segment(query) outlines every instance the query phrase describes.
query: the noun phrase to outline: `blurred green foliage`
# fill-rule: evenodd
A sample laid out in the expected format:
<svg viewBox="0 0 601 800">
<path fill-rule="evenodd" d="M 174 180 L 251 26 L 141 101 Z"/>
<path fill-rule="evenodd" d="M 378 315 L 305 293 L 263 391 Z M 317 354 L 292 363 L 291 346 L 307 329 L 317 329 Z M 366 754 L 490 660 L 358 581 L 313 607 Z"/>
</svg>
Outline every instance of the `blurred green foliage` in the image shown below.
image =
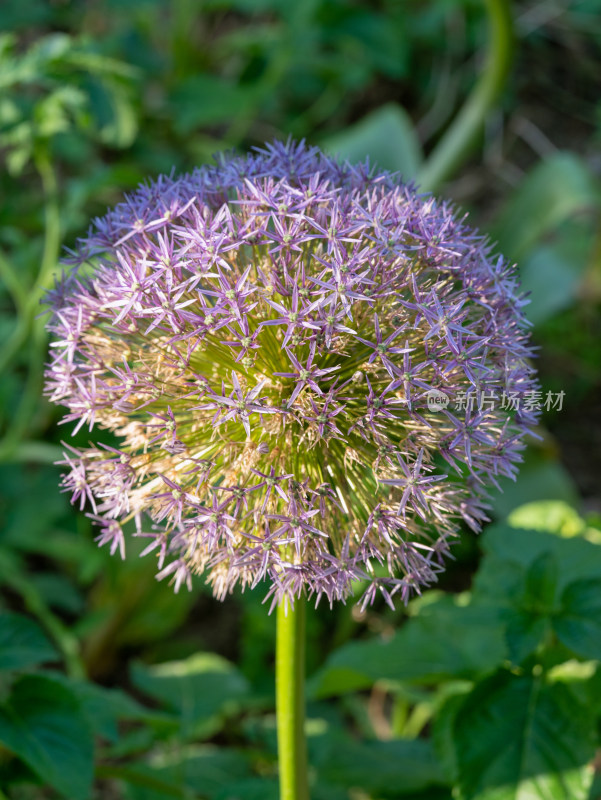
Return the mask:
<svg viewBox="0 0 601 800">
<path fill-rule="evenodd" d="M 334 647 L 309 681 L 308 737 L 314 797 L 345 797 L 360 788 L 368 797 L 389 798 L 488 798 L 525 796 L 577 800 L 592 798 L 593 763 L 601 718 L 601 526 L 598 520 L 582 518 L 564 503 L 553 501 L 525 505 L 483 533 L 483 557 L 471 590 L 452 595 L 438 590 L 410 603 L 402 627 L 374 611 L 370 625 L 381 630 Z M 201 797 L 277 797 L 274 700 L 225 658 L 206 652 L 150 666 L 138 661 L 129 665 L 129 694 L 60 673 L 61 656 L 34 621 L 19 614 L 5 611 L 1 616 L 0 657 L 4 686 L 0 715 L 0 739 L 6 749 L 0 764 L 0 775 L 9 785 L 32 782 L 51 787 L 70 800 L 90 798 L 92 778 L 126 798 Z"/>
<path fill-rule="evenodd" d="M 300 136 L 353 160 L 367 158 L 418 182 L 447 140 L 490 52 L 489 14 L 497 2 L 317 0 L 214 0 L 59 2 L 4 0 L 0 12 L 0 263 L 0 799 L 21 800 L 111 798 L 154 800 L 171 797 L 252 800 L 277 798 L 273 673 L 274 628 L 257 591 L 218 604 L 199 582 L 192 593 L 176 595 L 155 580 L 153 564 L 136 558 L 135 540 L 124 563 L 97 549 L 91 525 L 58 491 L 59 415 L 40 398 L 47 341 L 39 302 L 57 270 L 60 251 L 83 232 L 89 221 L 148 175 L 194 167 L 221 149 L 249 147 L 275 137 Z M 438 190 L 469 208 L 474 222 L 490 232 L 502 251 L 519 262 L 524 284 L 533 294 L 530 308 L 544 389 L 566 390 L 565 410 L 546 414 L 540 440 L 529 449 L 520 478 L 495 500 L 494 522 L 477 542 L 466 533 L 439 588 L 398 611 L 319 608 L 309 614 L 309 737 L 312 795 L 316 800 L 407 798 L 414 800 L 597 800 L 601 790 L 594 768 L 601 718 L 601 506 L 600 502 L 601 274 L 598 63 L 601 52 L 601 2 L 516 2 L 513 9 L 516 43 L 513 75 L 479 118 L 475 150 Z"/>
</svg>

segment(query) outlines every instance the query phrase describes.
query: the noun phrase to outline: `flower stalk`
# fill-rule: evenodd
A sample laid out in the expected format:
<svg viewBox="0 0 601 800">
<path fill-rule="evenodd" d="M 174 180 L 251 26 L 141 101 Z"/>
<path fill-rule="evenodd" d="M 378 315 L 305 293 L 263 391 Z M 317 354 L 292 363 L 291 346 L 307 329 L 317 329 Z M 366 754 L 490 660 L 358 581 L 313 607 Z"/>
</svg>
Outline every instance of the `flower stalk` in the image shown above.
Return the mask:
<svg viewBox="0 0 601 800">
<path fill-rule="evenodd" d="M 276 657 L 276 696 L 278 751 L 280 788 L 280 800 L 308 800 L 306 741 L 304 732 L 305 712 L 304 684 L 305 680 L 305 630 L 306 604 L 303 598 L 298 598 L 293 607 L 286 601 L 279 604 L 277 610 Z"/>
<path fill-rule="evenodd" d="M 484 126 L 487 116 L 496 105 L 500 95 L 506 85 L 513 57 L 514 41 L 513 20 L 510 0 L 486 0 L 489 31 L 489 42 L 486 61 L 479 78 L 467 100 L 429 157 L 423 169 L 418 176 L 417 183 L 423 191 L 434 191 L 451 176 L 464 161 L 478 140 Z"/>
</svg>

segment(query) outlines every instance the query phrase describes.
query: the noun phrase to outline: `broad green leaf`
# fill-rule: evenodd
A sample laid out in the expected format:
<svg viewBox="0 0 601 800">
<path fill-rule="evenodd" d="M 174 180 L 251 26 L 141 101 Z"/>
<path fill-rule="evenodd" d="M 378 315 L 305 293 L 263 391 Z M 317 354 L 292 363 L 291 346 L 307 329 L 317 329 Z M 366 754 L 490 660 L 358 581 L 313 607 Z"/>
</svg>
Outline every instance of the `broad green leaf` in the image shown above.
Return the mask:
<svg viewBox="0 0 601 800">
<path fill-rule="evenodd" d="M 331 656 L 324 667 L 308 682 L 308 692 L 311 697 L 322 698 L 341 695 L 369 688 L 377 680 L 373 676 L 371 667 L 367 663 L 361 664 L 361 652 L 369 651 L 368 659 L 371 661 L 375 656 L 376 661 L 382 657 L 380 651 L 381 643 L 373 641 L 373 647 L 369 647 L 366 643 L 357 644 L 353 643 L 345 646 Z M 357 664 L 356 668 L 337 663 L 342 660 L 348 655 L 351 664 Z"/>
<path fill-rule="evenodd" d="M 135 700 L 120 690 L 110 689 L 90 683 L 79 682 L 73 688 L 74 693 L 80 701 L 83 712 L 95 733 L 112 742 L 118 741 L 119 733 L 117 725 L 119 720 L 143 720 L 152 716 L 152 712 L 139 705 Z"/>
<path fill-rule="evenodd" d="M 324 667 L 309 681 L 309 691 L 313 697 L 324 697 L 345 693 L 381 680 L 427 683 L 446 678 L 472 677 L 492 670 L 500 664 L 506 654 L 496 609 L 456 605 L 451 597 L 443 597 L 422 609 L 418 615 L 409 619 L 391 639 L 352 642 L 331 653 Z"/>
<path fill-rule="evenodd" d="M 492 234 L 498 241 L 500 250 L 519 263 L 522 289 L 529 294 L 530 303 L 525 311 L 532 323 L 540 323 L 571 304 L 576 298 L 590 258 L 596 235 L 594 221 L 601 206 L 601 189 L 593 178 L 587 165 L 576 154 L 561 153 L 539 164 L 526 178 L 508 204 Z"/>
<path fill-rule="evenodd" d="M 203 746 L 191 745 L 183 748 L 153 754 L 147 764 L 137 766 L 131 773 L 129 781 L 125 771 L 122 776 L 127 784 L 126 790 L 129 800 L 164 800 L 166 794 L 152 789 L 150 783 L 144 785 L 144 776 L 157 778 L 180 792 L 182 797 L 195 796 L 212 799 L 218 797 L 223 797 L 223 790 L 231 784 L 252 777 L 248 757 L 241 751 L 208 745 Z M 135 780 L 137 774 L 143 780 Z"/>
<path fill-rule="evenodd" d="M 110 689 L 88 681 L 71 679 L 62 674 L 53 675 L 53 679 L 72 692 L 79 702 L 83 714 L 94 733 L 110 742 L 116 742 L 119 737 L 118 724 L 119 720 L 140 720 L 155 719 L 156 713 L 144 707 L 120 689 Z"/>
<path fill-rule="evenodd" d="M 522 605 L 537 614 L 549 614 L 553 612 L 556 598 L 559 572 L 559 566 L 553 552 L 547 551 L 535 558 L 528 570 L 525 577 L 524 594 L 522 600 Z"/>
<path fill-rule="evenodd" d="M 329 137 L 321 142 L 326 151 L 336 156 L 340 156 L 352 162 L 360 162 L 369 157 L 370 161 L 383 169 L 400 172 L 405 181 L 414 179 L 422 160 L 422 156 L 419 142 L 411 121 L 406 112 L 398 105 L 391 103 L 377 109 L 343 131 Z"/>
<path fill-rule="evenodd" d="M 583 533 L 586 527 L 586 523 L 570 505 L 562 501 L 549 500 L 529 503 L 518 507 L 507 517 L 507 522 L 511 527 L 550 532 L 568 538 Z"/>
<path fill-rule="evenodd" d="M 51 608 L 74 615 L 81 615 L 85 609 L 85 599 L 72 580 L 65 575 L 57 572 L 38 572 L 27 576 L 30 583 L 47 605 Z"/>
<path fill-rule="evenodd" d="M 551 553 L 560 567 L 557 576 L 557 592 L 561 595 L 567 586 L 575 581 L 598 578 L 601 573 L 601 546 L 579 537 L 567 539 L 541 531 L 520 529 L 503 524 L 496 524 L 488 527 L 481 539 L 483 549 L 486 555 L 476 575 L 474 583 L 474 599 L 497 602 L 502 598 L 513 601 L 523 585 L 525 574 L 536 559 L 546 553 Z"/>
<path fill-rule="evenodd" d="M 513 481 L 508 478 L 502 478 L 499 482 L 503 493 L 493 493 L 492 504 L 496 518 L 505 518 L 515 509 L 525 504 L 533 501 L 556 500 L 563 501 L 569 504 L 576 504 L 578 500 L 578 493 L 573 480 L 567 471 L 557 460 L 535 451 L 531 451 L 526 454 L 524 462 L 521 466 L 518 481 Z"/>
<path fill-rule="evenodd" d="M 506 638 L 510 656 L 513 663 L 520 664 L 545 642 L 551 630 L 551 619 L 547 616 L 539 616 L 520 609 L 511 609 L 506 616 Z"/>
<path fill-rule="evenodd" d="M 453 727 L 456 715 L 464 701 L 464 697 L 472 691 L 473 685 L 464 681 L 455 692 L 451 692 L 446 700 L 438 710 L 433 722 L 432 731 L 432 742 L 439 762 L 448 784 L 455 784 L 457 779 L 457 763 L 454 731 Z"/>
<path fill-rule="evenodd" d="M 24 616 L 12 613 L 2 612 L 0 616 L 0 670 L 10 670 L 21 669 L 50 661 L 57 661 L 59 656 L 56 650 L 36 623 Z"/>
<path fill-rule="evenodd" d="M 601 626 L 598 622 L 601 612 L 601 582 L 598 577 L 601 572 L 601 547 L 580 537 L 564 538 L 550 533 L 495 525 L 488 528 L 483 538 L 483 546 L 486 553 L 474 582 L 474 602 L 497 608 L 505 626 L 505 632 L 510 653 L 514 663 L 520 663 L 540 646 L 551 643 L 549 636 L 553 629 L 562 643 L 584 658 L 601 658 Z M 531 517 L 527 514 L 521 517 L 526 521 Z"/>
<path fill-rule="evenodd" d="M 379 797 L 400 797 L 417 793 L 430 787 L 445 784 L 445 779 L 430 743 L 424 740 L 360 741 L 353 740 L 342 734 L 326 734 L 317 741 L 312 764 L 316 768 L 319 780 L 331 784 L 375 794 Z"/>
<path fill-rule="evenodd" d="M 75 694 L 58 682 L 43 676 L 25 676 L 14 684 L 8 700 L 0 709 L 0 742 L 19 757 L 45 782 L 69 800 L 88 800 L 91 790 L 93 774 L 93 741 L 91 732 Z"/>
<path fill-rule="evenodd" d="M 597 661 L 583 661 L 571 659 L 558 664 L 546 673 L 549 683 L 559 682 L 566 687 L 578 705 L 586 707 L 593 716 L 598 718 L 601 713 L 601 664 Z"/>
<path fill-rule="evenodd" d="M 450 736 L 445 740 L 452 749 L 460 800 L 586 800 L 593 773 L 591 762 L 595 748 L 594 720 L 586 708 L 578 705 L 565 686 L 557 682 L 547 686 L 541 676 L 518 676 L 503 670 L 475 687 L 473 691 L 459 701 L 454 698 L 450 707 L 451 719 L 444 719 L 444 708 L 441 716 Z"/>
<path fill-rule="evenodd" d="M 576 654 L 584 658 L 601 660 L 601 578 L 592 578 L 587 580 L 575 581 L 566 588 L 561 597 L 561 608 L 553 622 L 554 629 L 559 639 Z"/>
<path fill-rule="evenodd" d="M 598 209 L 601 198 L 599 188 L 592 178 L 590 170 L 581 158 L 571 153 L 562 152 L 542 162 L 529 173 L 507 205 L 491 233 L 493 238 L 498 241 L 499 249 L 511 259 L 519 262 L 540 238 L 566 220 L 583 211 Z"/>
<path fill-rule="evenodd" d="M 208 723 L 213 723 L 215 719 L 238 711 L 242 703 L 249 698 L 249 687 L 247 682 L 234 666 L 221 657 L 211 653 L 199 653 L 185 660 L 169 662 L 153 666 L 147 666 L 140 663 L 134 664 L 132 668 L 132 680 L 136 687 L 149 695 L 162 701 L 166 707 L 179 714 L 184 732 L 189 733 Z"/>
<path fill-rule="evenodd" d="M 577 258 L 573 252 L 566 254 L 558 247 L 539 245 L 520 262 L 521 290 L 528 294 L 529 303 L 525 310 L 527 317 L 532 323 L 537 324 L 549 318 L 554 314 L 570 305 L 577 298 L 578 292 L 587 264 L 586 259 Z"/>
</svg>

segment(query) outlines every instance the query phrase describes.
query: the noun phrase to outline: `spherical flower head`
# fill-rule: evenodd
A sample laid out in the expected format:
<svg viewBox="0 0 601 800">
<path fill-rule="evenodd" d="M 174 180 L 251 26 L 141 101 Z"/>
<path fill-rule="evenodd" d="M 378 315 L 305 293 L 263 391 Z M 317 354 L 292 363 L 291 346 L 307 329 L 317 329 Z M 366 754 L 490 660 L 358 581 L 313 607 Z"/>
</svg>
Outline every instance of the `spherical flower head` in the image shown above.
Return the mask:
<svg viewBox="0 0 601 800">
<path fill-rule="evenodd" d="M 343 601 L 360 586 L 364 605 L 381 593 L 389 604 L 436 581 L 450 544 L 464 522 L 476 531 L 486 518 L 487 488 L 501 476 L 514 477 L 525 435 L 537 421 L 535 408 L 506 401 L 538 389 L 529 359 L 532 355 L 515 271 L 451 209 L 387 173 L 331 160 L 314 148 L 290 142 L 274 144 L 245 157 L 222 157 L 217 164 L 180 177 L 163 177 L 142 187 L 94 225 L 68 260 L 73 267 L 50 294 L 53 356 L 46 373 L 48 395 L 69 410 L 63 421 L 112 431 L 120 444 L 66 449 L 64 487 L 101 527 L 99 541 L 124 554 L 123 524 L 131 520 L 158 560 L 159 578 L 170 576 L 177 588 L 203 572 L 220 599 L 235 588 L 266 582 L 272 603 L 304 595 Z M 428 402 L 432 396 L 446 398 L 447 405 Z"/>
</svg>

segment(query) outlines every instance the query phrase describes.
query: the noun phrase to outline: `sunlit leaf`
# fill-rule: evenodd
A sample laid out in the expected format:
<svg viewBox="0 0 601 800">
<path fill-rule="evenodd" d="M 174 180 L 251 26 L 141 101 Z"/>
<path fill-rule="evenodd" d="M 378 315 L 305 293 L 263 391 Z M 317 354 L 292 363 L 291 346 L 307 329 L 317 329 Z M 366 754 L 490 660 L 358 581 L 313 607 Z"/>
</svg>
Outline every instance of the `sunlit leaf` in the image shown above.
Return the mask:
<svg viewBox="0 0 601 800">
<path fill-rule="evenodd" d="M 187 659 L 149 666 L 138 663 L 132 666 L 132 679 L 137 688 L 162 702 L 169 709 L 179 713 L 183 730 L 189 732 L 218 717 L 238 711 L 243 701 L 249 698 L 249 686 L 244 678 L 233 665 L 215 654 L 209 653 L 199 653 Z"/>
<path fill-rule="evenodd" d="M 430 604 L 408 622 L 390 638 L 352 642 L 334 651 L 324 666 L 308 683 L 313 697 L 323 697 L 341 694 L 370 685 L 379 680 L 400 681 L 420 683 L 435 682 L 445 678 L 471 677 L 494 669 L 505 657 L 505 648 L 496 610 L 492 608 L 482 608 L 456 605 L 451 597 L 442 597 L 439 601 Z"/>
<path fill-rule="evenodd" d="M 217 797 L 223 797 L 223 790 L 238 781 L 250 778 L 251 774 L 248 757 L 240 751 L 207 745 L 203 746 L 192 745 L 175 750 L 159 751 L 153 754 L 147 764 L 138 764 L 131 772 L 131 779 L 127 781 L 127 772 L 124 776 L 127 783 L 127 797 L 133 800 L 164 800 L 165 794 L 157 790 L 153 790 L 151 783 L 144 784 L 144 780 L 135 780 L 136 775 L 157 778 L 180 792 L 182 797 L 188 797 L 192 793 L 211 800 Z M 232 798 L 238 795 L 225 795 Z"/>
<path fill-rule="evenodd" d="M 551 553 L 559 566 L 556 591 L 561 594 L 568 585 L 576 581 L 598 577 L 601 573 L 601 546 L 578 537 L 567 539 L 552 534 L 534 530 L 520 529 L 502 524 L 496 524 L 488 527 L 482 538 L 482 546 L 486 555 L 476 576 L 474 586 L 476 597 L 493 599 L 502 596 L 515 599 L 519 584 L 523 584 L 524 576 L 536 559 L 546 553 Z"/>
<path fill-rule="evenodd" d="M 120 689 L 110 689 L 86 680 L 75 680 L 61 674 L 53 675 L 53 680 L 58 682 L 74 695 L 80 704 L 81 710 L 91 730 L 97 735 L 110 742 L 116 742 L 119 737 L 118 723 L 122 720 L 139 720 L 152 719 L 155 713 L 141 705 L 133 698 Z"/>
<path fill-rule="evenodd" d="M 545 453 L 540 453 L 533 450 L 526 454 L 524 462 L 521 466 L 518 479 L 514 481 L 508 478 L 501 478 L 499 482 L 503 493 L 493 492 L 492 503 L 496 518 L 506 518 L 514 509 L 529 502 L 543 500 L 560 500 L 572 505 L 578 503 L 578 493 L 574 481 L 563 465 L 554 457 L 550 457 Z"/>
<path fill-rule="evenodd" d="M 509 525 L 516 528 L 544 531 L 557 534 L 567 538 L 583 533 L 587 525 L 571 505 L 562 501 L 549 500 L 524 504 L 511 512 L 507 519 Z"/>
<path fill-rule="evenodd" d="M 545 233 L 555 228 L 561 223 L 579 213 L 598 209 L 601 199 L 599 188 L 595 183 L 585 162 L 573 153 L 562 152 L 538 164 L 526 177 L 516 192 L 510 199 L 491 232 L 492 237 L 498 242 L 500 250 L 513 260 L 519 261 Z"/>
<path fill-rule="evenodd" d="M 594 721 L 587 709 L 577 705 L 564 684 L 547 685 L 542 676 L 517 676 L 505 670 L 479 683 L 471 693 L 458 700 L 455 698 L 440 718 L 440 724 L 446 727 L 444 747 L 451 750 L 460 800 L 586 800 L 593 773 L 591 762 L 595 747 Z"/>
<path fill-rule="evenodd" d="M 372 164 L 377 164 L 380 168 L 400 172 L 405 181 L 415 177 L 422 159 L 421 148 L 411 121 L 406 112 L 397 104 L 387 104 L 370 113 L 356 123 L 337 134 L 331 136 L 322 142 L 324 149 L 333 155 L 342 157 L 352 162 L 362 162 L 368 157 Z"/>
</svg>

